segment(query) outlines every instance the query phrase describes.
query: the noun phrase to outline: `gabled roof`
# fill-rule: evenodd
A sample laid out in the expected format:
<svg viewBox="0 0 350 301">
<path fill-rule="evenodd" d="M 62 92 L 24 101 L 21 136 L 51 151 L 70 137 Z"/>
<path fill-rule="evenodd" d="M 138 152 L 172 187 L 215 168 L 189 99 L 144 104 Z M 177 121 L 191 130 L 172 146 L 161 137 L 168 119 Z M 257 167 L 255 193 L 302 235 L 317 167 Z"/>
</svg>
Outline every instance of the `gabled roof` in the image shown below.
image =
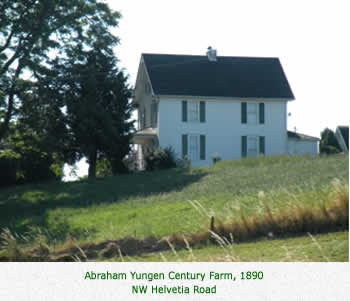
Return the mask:
<svg viewBox="0 0 350 301">
<path fill-rule="evenodd" d="M 142 54 L 143 59 L 151 82 L 154 93 L 158 95 L 175 95 L 198 96 L 221 97 L 272 98 L 281 98 L 291 100 L 295 98 L 290 87 L 278 58 L 235 57 L 218 56 L 216 62 L 210 62 L 206 56 L 184 55 L 154 54 Z"/>
<path fill-rule="evenodd" d="M 316 137 L 305 135 L 303 134 L 290 131 L 288 131 L 287 134 L 289 139 L 292 138 L 292 139 L 301 140 L 315 141 L 319 141 L 320 139 Z"/>
</svg>

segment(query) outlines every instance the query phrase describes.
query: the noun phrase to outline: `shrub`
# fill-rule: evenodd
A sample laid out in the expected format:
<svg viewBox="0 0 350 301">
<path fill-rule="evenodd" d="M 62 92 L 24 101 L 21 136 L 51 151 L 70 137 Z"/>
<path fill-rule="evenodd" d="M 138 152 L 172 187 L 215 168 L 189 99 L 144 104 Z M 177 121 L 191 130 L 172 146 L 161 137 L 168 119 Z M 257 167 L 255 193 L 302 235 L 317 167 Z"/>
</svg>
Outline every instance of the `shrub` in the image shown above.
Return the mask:
<svg viewBox="0 0 350 301">
<path fill-rule="evenodd" d="M 191 167 L 191 161 L 186 154 L 183 159 L 179 159 L 176 161 L 176 165 L 179 167 L 183 168 L 188 169 Z"/>
<path fill-rule="evenodd" d="M 0 151 L 0 185 L 5 186 L 14 184 L 46 181 L 56 179 L 61 179 L 63 175 L 63 162 L 58 157 L 56 153 L 51 153 L 45 149 L 46 147 L 45 141 L 37 135 L 30 133 L 19 133 L 17 132 L 9 138 L 7 142 L 6 149 Z"/>
<path fill-rule="evenodd" d="M 128 158 L 124 157 L 123 159 L 112 159 L 110 160 L 111 164 L 112 172 L 113 175 L 129 173 L 129 163 Z"/>
<path fill-rule="evenodd" d="M 17 153 L 11 150 L 0 150 L 0 186 L 7 186 L 13 184 L 15 184 L 17 179 L 17 172 L 20 158 L 21 158 L 20 154 Z"/>
<path fill-rule="evenodd" d="M 106 159 L 101 159 L 97 161 L 96 168 L 96 173 L 97 177 L 102 177 L 111 176 L 113 175 L 112 171 L 112 167 L 110 161 Z"/>
<path fill-rule="evenodd" d="M 107 159 L 108 158 L 101 159 L 97 161 L 96 169 L 96 173 L 97 177 L 103 178 L 103 177 L 116 175 L 119 174 L 124 174 L 129 172 L 129 161 L 127 157 L 125 157 L 125 158 L 121 160 Z"/>
<path fill-rule="evenodd" d="M 327 128 L 321 132 L 320 151 L 321 154 L 333 154 L 338 153 L 342 150 L 341 149 L 336 138 L 335 134 L 331 129 Z"/>
<path fill-rule="evenodd" d="M 168 147 L 163 149 L 159 148 L 154 150 L 150 153 L 146 155 L 145 159 L 146 163 L 146 170 L 150 171 L 154 170 L 163 169 L 168 169 L 176 167 L 176 163 L 175 156 L 173 149 L 170 147 Z"/>
<path fill-rule="evenodd" d="M 221 161 L 221 157 L 216 153 L 215 152 L 212 156 L 213 163 L 215 166 L 216 163 Z"/>
</svg>

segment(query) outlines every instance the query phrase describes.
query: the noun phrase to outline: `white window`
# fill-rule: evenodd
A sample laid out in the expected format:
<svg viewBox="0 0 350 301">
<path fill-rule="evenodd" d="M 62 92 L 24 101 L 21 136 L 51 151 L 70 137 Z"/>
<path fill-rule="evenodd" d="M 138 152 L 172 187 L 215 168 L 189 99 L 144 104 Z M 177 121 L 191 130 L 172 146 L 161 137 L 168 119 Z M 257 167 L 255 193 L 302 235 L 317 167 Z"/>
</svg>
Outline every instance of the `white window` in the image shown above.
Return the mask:
<svg viewBox="0 0 350 301">
<path fill-rule="evenodd" d="M 199 122 L 200 118 L 199 109 L 199 102 L 197 101 L 189 101 L 188 104 L 188 121 L 191 122 Z"/>
<path fill-rule="evenodd" d="M 188 155 L 190 160 L 193 161 L 198 161 L 200 157 L 200 136 L 198 135 L 189 135 L 188 138 Z"/>
<path fill-rule="evenodd" d="M 247 139 L 247 157 L 256 157 L 258 154 L 258 137 L 256 136 L 248 136 Z"/>
<path fill-rule="evenodd" d="M 257 111 L 258 113 L 257 103 L 247 103 L 247 123 L 250 124 L 257 124 Z"/>
</svg>

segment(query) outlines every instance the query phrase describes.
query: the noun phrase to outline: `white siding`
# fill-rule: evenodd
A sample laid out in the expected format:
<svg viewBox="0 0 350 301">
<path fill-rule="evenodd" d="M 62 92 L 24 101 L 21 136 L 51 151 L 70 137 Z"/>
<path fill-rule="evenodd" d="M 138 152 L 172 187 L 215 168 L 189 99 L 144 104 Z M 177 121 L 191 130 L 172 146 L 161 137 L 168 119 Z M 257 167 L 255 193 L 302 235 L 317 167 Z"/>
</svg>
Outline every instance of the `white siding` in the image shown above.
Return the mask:
<svg viewBox="0 0 350 301">
<path fill-rule="evenodd" d="M 288 139 L 288 152 L 289 154 L 306 155 L 317 155 L 319 151 L 319 145 L 318 141 L 300 140 L 292 139 Z"/>
<path fill-rule="evenodd" d="M 253 100 L 235 100 L 223 99 L 219 100 L 192 98 L 169 98 L 160 98 L 159 109 L 159 142 L 161 147 L 172 146 L 180 159 L 182 152 L 182 134 L 197 134 L 206 136 L 206 161 L 191 162 L 195 166 L 212 164 L 212 154 L 218 153 L 222 160 L 241 159 L 241 135 L 265 136 L 265 155 L 283 154 L 287 153 L 286 103 L 284 100 L 265 100 L 261 99 Z M 241 101 L 248 102 L 265 102 L 265 124 L 250 125 L 241 123 Z M 181 104 L 182 100 L 191 101 L 191 100 L 202 101 L 206 101 L 206 119 L 205 123 L 193 122 L 182 122 L 182 108 Z"/>
<path fill-rule="evenodd" d="M 139 105 L 138 110 L 137 108 L 139 124 L 142 118 L 144 110 L 145 112 L 145 121 L 144 126 L 141 124 L 138 125 L 138 129 L 148 128 L 152 127 L 152 118 L 151 114 L 152 108 L 152 102 L 156 99 L 152 95 L 150 90 L 146 91 L 146 85 L 148 85 L 148 89 L 151 89 L 150 81 L 149 80 L 143 63 L 141 60 L 139 67 L 136 85 L 135 90 L 135 100 Z"/>
</svg>

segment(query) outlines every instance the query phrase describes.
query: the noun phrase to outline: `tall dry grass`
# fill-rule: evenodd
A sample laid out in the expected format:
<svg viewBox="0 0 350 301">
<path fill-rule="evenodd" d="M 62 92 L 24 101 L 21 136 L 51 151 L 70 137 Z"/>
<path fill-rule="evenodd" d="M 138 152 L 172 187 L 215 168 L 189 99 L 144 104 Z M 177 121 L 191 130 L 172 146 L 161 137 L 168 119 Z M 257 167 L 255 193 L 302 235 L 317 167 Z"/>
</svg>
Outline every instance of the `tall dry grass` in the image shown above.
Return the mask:
<svg viewBox="0 0 350 301">
<path fill-rule="evenodd" d="M 218 237 L 227 242 L 238 243 L 265 237 L 271 238 L 277 236 L 306 233 L 314 234 L 349 229 L 349 185 L 342 183 L 338 180 L 333 180 L 332 185 L 333 189 L 327 200 L 320 201 L 318 207 L 314 207 L 310 205 L 303 206 L 299 205 L 287 206 L 276 211 L 272 211 L 263 193 L 259 193 L 259 197 L 264 209 L 264 215 L 245 216 L 241 211 L 240 218 L 227 223 L 223 223 L 211 215 L 210 219 L 210 225 L 208 230 L 203 231 L 190 234 L 186 236 L 186 242 L 190 246 L 214 240 L 218 242 Z M 172 235 L 168 241 L 173 245 L 179 247 L 185 247 L 184 239 L 182 235 Z M 196 207 L 203 212 L 204 208 L 195 203 Z"/>
</svg>

